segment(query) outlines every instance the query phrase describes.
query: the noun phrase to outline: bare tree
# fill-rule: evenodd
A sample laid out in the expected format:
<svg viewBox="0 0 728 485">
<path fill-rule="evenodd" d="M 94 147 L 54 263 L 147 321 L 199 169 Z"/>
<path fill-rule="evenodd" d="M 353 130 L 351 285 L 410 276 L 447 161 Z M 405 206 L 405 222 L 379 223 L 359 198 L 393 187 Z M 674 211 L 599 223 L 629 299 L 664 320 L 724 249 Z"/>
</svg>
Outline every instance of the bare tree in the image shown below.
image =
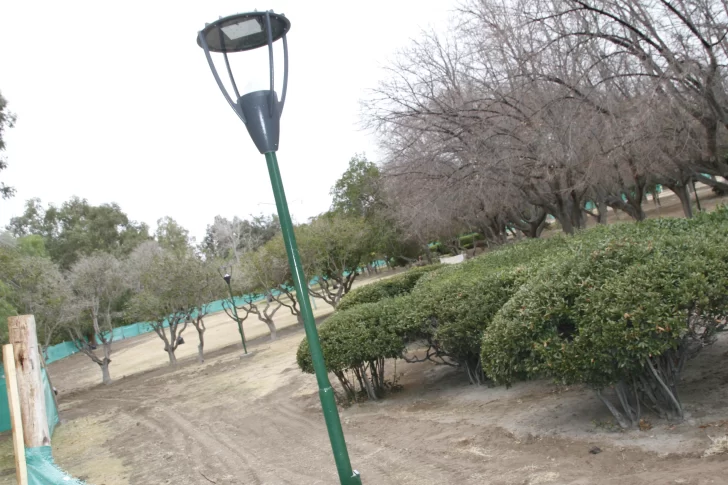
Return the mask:
<svg viewBox="0 0 728 485">
<path fill-rule="evenodd" d="M 461 5 L 451 31 L 443 37 L 426 31 L 392 63 L 388 76 L 363 104 L 368 126 L 378 132 L 387 157 L 382 171 L 387 179 L 387 195 L 400 223 L 427 241 L 458 228 L 475 228 L 496 243 L 518 231 L 537 236 L 547 214 L 553 215 L 568 234 L 584 226 L 587 216 L 606 223 L 607 208 L 623 211 L 636 220 L 645 219 L 643 204 L 647 190 L 659 183 L 670 187 L 681 199 L 686 215 L 692 214 L 687 189 L 693 179 L 723 189 L 728 187 L 714 177 L 726 173 L 727 162 L 720 154 L 726 144 L 724 80 L 727 14 L 723 5 L 712 0 L 676 5 L 663 1 L 604 0 L 588 3 L 578 0 L 467 0 Z M 595 209 L 586 209 L 587 201 L 594 202 Z"/>
</svg>

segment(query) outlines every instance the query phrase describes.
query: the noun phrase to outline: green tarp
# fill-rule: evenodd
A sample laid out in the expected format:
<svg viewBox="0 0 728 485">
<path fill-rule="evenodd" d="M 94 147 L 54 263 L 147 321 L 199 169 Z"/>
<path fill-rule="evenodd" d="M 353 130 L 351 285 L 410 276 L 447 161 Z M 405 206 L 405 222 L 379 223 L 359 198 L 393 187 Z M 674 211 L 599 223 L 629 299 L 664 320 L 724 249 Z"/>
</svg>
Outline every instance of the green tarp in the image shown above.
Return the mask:
<svg viewBox="0 0 728 485">
<path fill-rule="evenodd" d="M 70 476 L 60 469 L 54 462 L 50 445 L 36 448 L 25 448 L 26 460 L 28 472 L 28 485 L 84 485 L 84 482 Z"/>
<path fill-rule="evenodd" d="M 29 485 L 83 485 L 83 482 L 70 476 L 61 470 L 54 462 L 50 445 L 45 447 L 29 448 L 25 449 Z M 53 391 L 49 383 L 46 371 L 43 368 L 42 377 L 47 418 L 50 433 L 51 437 L 59 421 L 59 417 L 53 396 Z M 10 417 L 7 402 L 7 388 L 3 371 L 0 367 L 0 402 L 6 405 L 0 407 L 0 431 L 7 431 L 11 429 Z"/>
<path fill-rule="evenodd" d="M 45 356 L 46 364 L 60 360 L 74 354 L 78 352 L 77 347 L 71 342 L 63 342 L 56 345 L 50 346 L 46 349 Z"/>
<path fill-rule="evenodd" d="M 56 427 L 59 422 L 59 415 L 55 405 L 55 402 L 53 394 L 53 390 L 49 382 L 46 370 L 43 368 L 42 374 L 42 378 L 46 408 L 46 412 L 50 435 L 52 436 Z"/>
<path fill-rule="evenodd" d="M 50 434 L 52 435 L 56 426 L 59 421 L 59 417 L 53 397 L 53 390 L 49 384 L 45 368 L 42 373 L 47 416 Z M 0 367 L 0 432 L 11 430 L 11 424 L 7 393 L 7 387 L 5 381 L 4 371 Z"/>
</svg>

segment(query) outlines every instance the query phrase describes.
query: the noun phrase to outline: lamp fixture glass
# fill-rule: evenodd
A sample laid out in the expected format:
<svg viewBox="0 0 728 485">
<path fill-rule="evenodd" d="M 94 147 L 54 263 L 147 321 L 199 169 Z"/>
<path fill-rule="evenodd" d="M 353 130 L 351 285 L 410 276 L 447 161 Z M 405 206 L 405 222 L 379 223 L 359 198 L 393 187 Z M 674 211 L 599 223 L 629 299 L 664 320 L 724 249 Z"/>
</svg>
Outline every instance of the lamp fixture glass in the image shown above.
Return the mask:
<svg viewBox="0 0 728 485">
<path fill-rule="evenodd" d="M 202 31 L 211 52 L 236 52 L 250 50 L 268 45 L 268 36 L 266 30 L 266 12 L 250 12 L 225 17 L 207 25 Z M 283 37 L 290 28 L 290 22 L 284 15 L 267 12 L 270 18 L 271 34 L 273 42 Z M 202 46 L 199 38 L 197 43 Z"/>
</svg>

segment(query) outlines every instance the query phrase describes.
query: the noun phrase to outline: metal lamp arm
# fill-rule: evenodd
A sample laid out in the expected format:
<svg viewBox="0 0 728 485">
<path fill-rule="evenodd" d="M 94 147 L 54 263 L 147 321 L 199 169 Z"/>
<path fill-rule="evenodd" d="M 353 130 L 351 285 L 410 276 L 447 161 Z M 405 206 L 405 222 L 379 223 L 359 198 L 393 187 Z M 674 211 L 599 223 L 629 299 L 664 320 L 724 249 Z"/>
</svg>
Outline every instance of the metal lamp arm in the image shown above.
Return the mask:
<svg viewBox="0 0 728 485">
<path fill-rule="evenodd" d="M 210 54 L 209 47 L 202 31 L 197 34 L 209 65 L 215 80 L 218 86 L 228 103 L 244 124 L 247 123 L 242 111 L 236 103 L 231 98 L 224 86 L 219 76 Z"/>
<path fill-rule="evenodd" d="M 270 13 L 266 11 L 265 15 L 269 57 L 270 81 L 270 87 L 269 110 L 271 116 L 280 116 L 280 113 L 275 113 L 277 106 L 275 105 L 274 72 L 273 45 L 270 17 Z"/>
<path fill-rule="evenodd" d="M 282 38 L 283 45 L 284 61 L 284 68 L 283 85 L 281 99 L 279 103 L 279 107 L 278 111 L 280 116 L 283 110 L 286 98 L 288 79 L 288 49 L 286 35 L 284 34 Z"/>
</svg>

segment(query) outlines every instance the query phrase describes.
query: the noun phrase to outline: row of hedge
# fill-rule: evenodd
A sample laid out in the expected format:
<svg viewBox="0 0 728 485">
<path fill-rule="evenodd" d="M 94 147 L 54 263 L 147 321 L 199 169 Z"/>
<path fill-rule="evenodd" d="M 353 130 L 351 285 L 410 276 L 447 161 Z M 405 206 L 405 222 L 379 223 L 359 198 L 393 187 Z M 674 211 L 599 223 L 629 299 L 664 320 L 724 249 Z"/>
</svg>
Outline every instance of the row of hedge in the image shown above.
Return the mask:
<svg viewBox="0 0 728 485">
<path fill-rule="evenodd" d="M 421 277 L 428 273 L 439 269 L 442 265 L 437 264 L 413 268 L 403 273 L 355 289 L 346 294 L 338 304 L 337 309 L 342 311 L 360 304 L 377 302 L 385 298 L 389 298 L 398 296 L 409 293 L 414 287 Z"/>
<path fill-rule="evenodd" d="M 417 341 L 427 348 L 414 353 L 415 358 L 424 358 L 461 367 L 475 384 L 487 380 L 508 385 L 519 380 L 548 377 L 567 384 L 581 383 L 592 387 L 624 428 L 637 423 L 644 408 L 666 417 L 683 416 L 678 390 L 679 375 L 688 360 L 714 341 L 718 332 L 724 330 L 728 307 L 728 210 L 723 208 L 691 219 L 656 219 L 637 224 L 604 225 L 570 237 L 562 236 L 513 244 L 458 265 L 418 270 L 398 276 L 398 283 L 377 282 L 362 288 L 320 327 L 320 336 L 327 366 L 342 382 L 350 398 L 356 397 L 356 385 L 371 398 L 380 397 L 385 389 L 384 358 L 414 358 L 406 349 Z M 303 371 L 312 372 L 305 339 L 300 346 L 297 359 Z M 602 391 L 612 388 L 617 395 L 614 403 Z"/>
</svg>

